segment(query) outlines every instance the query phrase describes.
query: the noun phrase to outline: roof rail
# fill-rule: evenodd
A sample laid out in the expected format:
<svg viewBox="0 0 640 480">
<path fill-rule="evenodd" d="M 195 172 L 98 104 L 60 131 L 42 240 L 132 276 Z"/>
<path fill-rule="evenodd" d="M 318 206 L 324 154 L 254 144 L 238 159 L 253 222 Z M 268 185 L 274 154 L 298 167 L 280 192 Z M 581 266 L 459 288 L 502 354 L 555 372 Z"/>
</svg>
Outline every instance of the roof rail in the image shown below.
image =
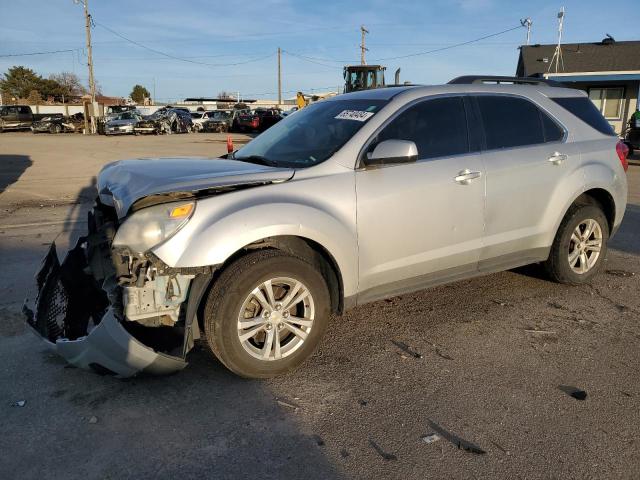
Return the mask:
<svg viewBox="0 0 640 480">
<path fill-rule="evenodd" d="M 457 77 L 449 81 L 448 84 L 477 84 L 492 83 L 501 84 L 506 83 L 510 84 L 531 85 L 544 85 L 557 87 L 562 85 L 561 83 L 543 78 L 537 77 L 518 77 L 469 75 L 467 76 L 463 76 Z"/>
</svg>

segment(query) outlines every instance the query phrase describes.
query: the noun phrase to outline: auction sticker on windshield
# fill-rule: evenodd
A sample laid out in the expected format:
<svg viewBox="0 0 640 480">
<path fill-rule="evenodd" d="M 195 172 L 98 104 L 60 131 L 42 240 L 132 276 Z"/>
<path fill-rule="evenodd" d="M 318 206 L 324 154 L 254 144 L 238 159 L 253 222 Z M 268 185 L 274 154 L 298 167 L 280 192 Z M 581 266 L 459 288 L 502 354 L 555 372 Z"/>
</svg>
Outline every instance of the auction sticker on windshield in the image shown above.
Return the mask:
<svg viewBox="0 0 640 480">
<path fill-rule="evenodd" d="M 335 119 L 343 119 L 364 122 L 372 116 L 373 116 L 375 112 L 352 110 L 344 110 L 335 117 Z"/>
</svg>

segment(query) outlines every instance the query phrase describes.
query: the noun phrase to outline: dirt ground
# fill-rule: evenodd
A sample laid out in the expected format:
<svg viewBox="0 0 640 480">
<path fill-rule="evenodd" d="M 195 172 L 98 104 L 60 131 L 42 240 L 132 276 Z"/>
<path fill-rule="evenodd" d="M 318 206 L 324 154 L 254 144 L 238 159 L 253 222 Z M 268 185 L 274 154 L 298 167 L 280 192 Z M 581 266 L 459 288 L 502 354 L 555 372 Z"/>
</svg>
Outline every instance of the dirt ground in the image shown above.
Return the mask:
<svg viewBox="0 0 640 480">
<path fill-rule="evenodd" d="M 549 282 L 535 265 L 373 303 L 333 319 L 319 352 L 297 372 L 269 381 L 246 381 L 231 375 L 200 345 L 191 355 L 188 369 L 171 377 L 142 377 L 123 381 L 68 367 L 23 326 L 19 313 L 24 297 L 33 294 L 33 275 L 49 243 L 55 239 L 61 250 L 85 228 L 84 214 L 93 195 L 92 178 L 107 161 L 131 157 L 218 155 L 226 151 L 225 135 L 205 134 L 115 138 L 13 133 L 0 135 L 0 473 L 0 478 L 217 478 L 382 478 L 405 479 L 440 478 L 640 478 L 640 165 L 629 168 L 630 200 L 621 232 L 613 239 L 604 271 L 590 286 L 568 287 Z M 234 135 L 237 143 L 247 138 Z"/>
</svg>

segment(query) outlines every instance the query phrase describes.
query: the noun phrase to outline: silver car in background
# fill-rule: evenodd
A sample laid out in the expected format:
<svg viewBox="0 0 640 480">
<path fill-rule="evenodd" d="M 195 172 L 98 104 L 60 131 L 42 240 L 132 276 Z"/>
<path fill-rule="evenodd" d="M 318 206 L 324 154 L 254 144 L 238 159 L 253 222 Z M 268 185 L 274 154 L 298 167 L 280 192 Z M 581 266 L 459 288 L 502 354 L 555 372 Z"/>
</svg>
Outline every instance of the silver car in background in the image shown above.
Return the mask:
<svg viewBox="0 0 640 480">
<path fill-rule="evenodd" d="M 137 111 L 127 111 L 116 115 L 107 121 L 105 125 L 105 135 L 111 135 L 134 134 L 134 129 L 137 123 L 142 120 L 142 116 Z"/>
<path fill-rule="evenodd" d="M 239 150 L 222 159 L 184 158 L 125 160 L 106 165 L 98 177 L 99 197 L 89 219 L 89 229 L 60 265 L 53 245 L 37 278 L 39 289 L 35 310 L 25 307 L 28 323 L 72 364 L 124 377 L 140 372 L 165 373 L 184 368 L 187 354 L 203 332 L 211 352 L 232 371 L 244 377 L 264 378 L 292 371 L 314 352 L 327 328 L 329 317 L 361 304 L 440 284 L 540 262 L 554 281 L 570 284 L 588 283 L 602 266 L 609 238 L 619 229 L 626 203 L 626 149 L 584 92 L 530 79 L 461 77 L 441 86 L 406 86 L 356 92 L 317 102 L 282 120 Z"/>
</svg>

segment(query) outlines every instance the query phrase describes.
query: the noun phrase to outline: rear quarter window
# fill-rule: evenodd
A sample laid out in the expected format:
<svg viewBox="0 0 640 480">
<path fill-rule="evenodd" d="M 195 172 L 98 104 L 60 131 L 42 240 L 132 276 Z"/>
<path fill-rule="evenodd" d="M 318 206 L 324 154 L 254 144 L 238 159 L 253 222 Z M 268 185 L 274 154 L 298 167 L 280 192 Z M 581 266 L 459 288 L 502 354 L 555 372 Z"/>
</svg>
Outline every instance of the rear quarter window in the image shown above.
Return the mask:
<svg viewBox="0 0 640 480">
<path fill-rule="evenodd" d="M 544 143 L 545 139 L 539 110 L 536 105 L 525 99 L 509 96 L 488 96 L 476 96 L 485 131 L 486 143 L 486 148 L 490 150 L 517 147 Z"/>
<path fill-rule="evenodd" d="M 616 135 L 613 129 L 589 98 L 583 97 L 558 97 L 550 99 L 601 133 L 612 136 Z"/>
</svg>

